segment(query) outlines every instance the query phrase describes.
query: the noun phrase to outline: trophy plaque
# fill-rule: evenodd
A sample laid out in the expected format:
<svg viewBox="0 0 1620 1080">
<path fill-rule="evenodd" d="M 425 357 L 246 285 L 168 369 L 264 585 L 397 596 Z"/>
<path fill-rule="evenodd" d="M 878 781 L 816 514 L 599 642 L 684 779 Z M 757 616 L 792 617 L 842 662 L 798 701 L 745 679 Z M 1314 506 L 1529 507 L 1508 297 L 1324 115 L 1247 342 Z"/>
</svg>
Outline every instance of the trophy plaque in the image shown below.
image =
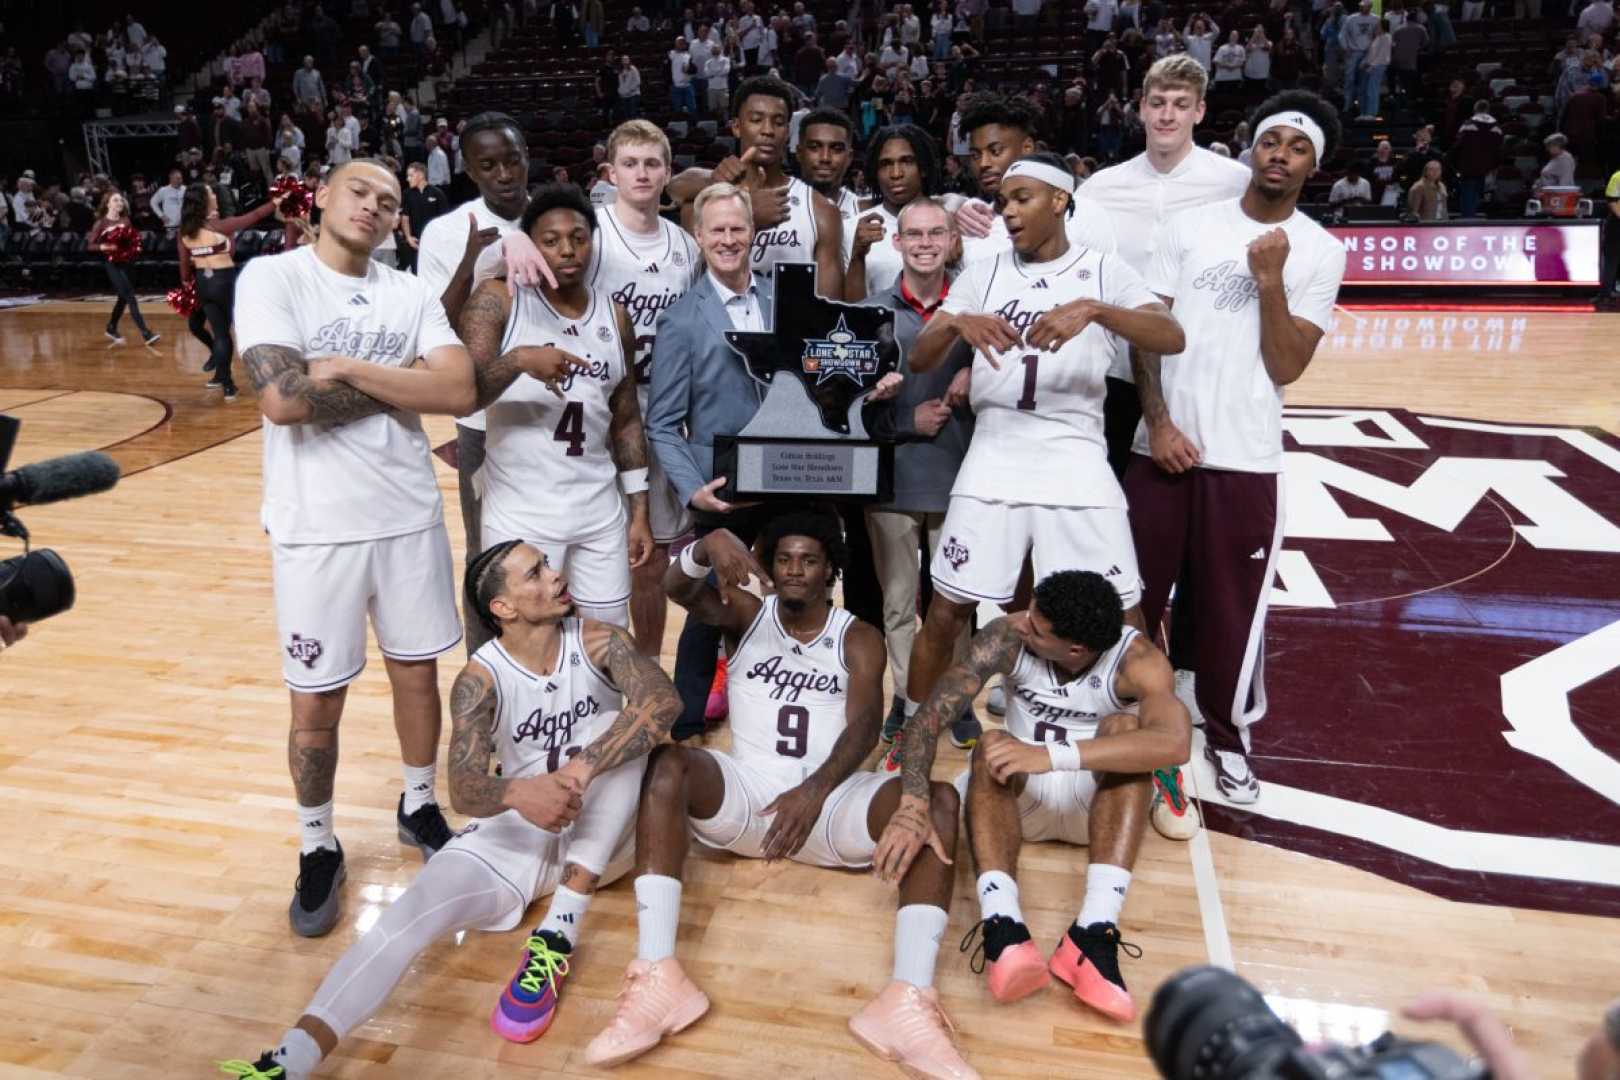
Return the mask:
<svg viewBox="0 0 1620 1080">
<path fill-rule="evenodd" d="M 815 497 L 879 502 L 892 497 L 893 447 L 870 439 L 861 418 L 861 403 L 884 375 L 899 368 L 899 348 L 893 336 L 893 312 L 886 308 L 830 301 L 816 295 L 814 263 L 783 263 L 776 265 L 773 307 L 766 332 L 726 331 L 727 342 L 741 357 L 750 376 L 768 387 L 759 411 L 739 434 L 715 437 L 715 475 L 728 477 L 720 498 L 733 501 Z"/>
</svg>

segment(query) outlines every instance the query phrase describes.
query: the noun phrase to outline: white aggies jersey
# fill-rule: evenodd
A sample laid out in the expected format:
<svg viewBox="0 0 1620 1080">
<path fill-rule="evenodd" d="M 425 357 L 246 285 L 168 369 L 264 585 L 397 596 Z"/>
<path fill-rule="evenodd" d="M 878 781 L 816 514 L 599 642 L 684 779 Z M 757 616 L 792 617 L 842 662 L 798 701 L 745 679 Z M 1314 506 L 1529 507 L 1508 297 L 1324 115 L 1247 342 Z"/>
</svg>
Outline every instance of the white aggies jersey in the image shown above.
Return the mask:
<svg viewBox="0 0 1620 1080">
<path fill-rule="evenodd" d="M 1091 508 L 1125 508 L 1124 496 L 1107 462 L 1103 426 L 1104 381 L 1115 347 L 1115 336 L 1094 322 L 1054 353 L 1017 347 L 996 358 L 999 370 L 985 353 L 976 353 L 971 378 L 971 404 L 976 420 L 974 436 L 951 493 L 988 501 Z M 942 307 L 948 313 L 1001 314 L 1021 336 L 1046 312 L 1077 299 L 1089 299 L 1130 309 L 1157 301 L 1142 279 L 1117 257 L 1073 246 L 1063 257 L 1044 264 L 1028 264 L 1015 254 L 1003 254 L 970 266 L 952 285 Z"/>
<path fill-rule="evenodd" d="M 1051 663 L 1021 648 L 1012 671 L 1008 677 L 1006 728 L 1011 735 L 1027 743 L 1056 742 L 1070 744 L 1095 737 L 1101 719 L 1113 713 L 1130 710 L 1135 702 L 1120 700 L 1115 686 L 1118 670 L 1129 647 L 1139 631 L 1125 625 L 1119 642 L 1098 656 L 1090 668 L 1065 683 Z"/>
<path fill-rule="evenodd" d="M 484 469 L 483 524 L 499 535 L 567 542 L 594 536 L 623 522 L 623 501 L 617 488 L 617 468 L 610 452 L 611 393 L 627 375 L 615 306 L 605 290 L 592 288 L 586 314 L 577 321 L 558 312 L 537 288 L 517 291 L 500 352 L 521 346 L 553 346 L 586 361 L 589 371 L 568 373 L 560 380 L 561 398 L 533 377 L 522 373 L 489 410 Z"/>
<path fill-rule="evenodd" d="M 733 757 L 740 762 L 778 772 L 790 771 L 808 776 L 827 759 L 846 724 L 846 704 L 849 675 L 844 655 L 845 636 L 855 619 L 847 610 L 833 606 L 826 625 L 812 642 L 805 644 L 783 629 L 779 616 L 777 596 L 768 596 L 728 664 Z"/>
<path fill-rule="evenodd" d="M 813 206 L 814 190 L 800 178 L 790 178 L 788 193 L 788 217 L 773 227 L 756 231 L 753 242 L 752 267 L 755 272 L 770 273 L 779 262 L 814 262 L 817 234 Z"/>
<path fill-rule="evenodd" d="M 279 544 L 342 543 L 404 535 L 432 527 L 442 521 L 442 506 L 427 439 L 418 414 L 393 409 L 343 425 L 264 423 L 263 450 L 264 497 L 260 523 Z M 282 254 L 254 259 L 243 269 L 236 293 L 235 319 L 238 348 L 244 353 L 255 346 L 272 345 L 291 349 L 306 361 L 338 354 L 383 366 L 404 367 L 436 348 L 460 345 L 435 294 L 416 277 L 369 261 L 364 278 L 340 274 L 320 262 L 312 245 Z"/>
<path fill-rule="evenodd" d="M 492 674 L 498 699 L 492 734 L 503 778 L 517 779 L 556 771 L 611 725 L 623 705 L 621 690 L 590 661 L 582 637 L 583 620 L 572 617 L 562 620 L 560 650 L 554 670 L 549 676 L 532 672 L 513 659 L 496 637 L 481 647 L 472 657 Z"/>
<path fill-rule="evenodd" d="M 660 217 L 658 233 L 644 237 L 629 231 L 619 221 L 612 205 L 596 208 L 598 225 L 588 277 L 589 285 L 610 292 L 612 299 L 627 310 L 635 336 L 635 372 L 641 403 L 645 410 L 650 379 L 650 368 L 657 322 L 663 310 L 674 304 L 695 281 L 702 269 L 701 257 L 690 235 L 674 224 Z"/>
</svg>

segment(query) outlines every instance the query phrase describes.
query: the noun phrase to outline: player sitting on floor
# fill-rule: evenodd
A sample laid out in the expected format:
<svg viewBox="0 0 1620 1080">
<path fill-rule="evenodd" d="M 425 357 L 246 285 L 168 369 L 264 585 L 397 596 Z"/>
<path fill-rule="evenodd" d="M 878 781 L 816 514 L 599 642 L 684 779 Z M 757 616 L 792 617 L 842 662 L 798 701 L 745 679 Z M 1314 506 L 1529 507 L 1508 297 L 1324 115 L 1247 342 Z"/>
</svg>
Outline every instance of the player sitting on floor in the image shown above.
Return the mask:
<svg viewBox="0 0 1620 1080">
<path fill-rule="evenodd" d="M 452 692 L 451 792 L 455 811 L 477 818 L 440 850 L 371 928 L 336 962 L 294 1028 L 256 1062 L 224 1061 L 222 1071 L 251 1080 L 304 1080 L 349 1032 L 375 1013 L 420 953 L 438 939 L 473 928 L 502 932 L 516 926 L 534 898 L 555 890 L 546 918 L 526 943 L 525 956 L 490 1018 L 494 1031 L 514 1041 L 532 1041 L 549 1027 L 584 912 L 597 885 L 617 879 L 629 866 L 633 819 L 647 754 L 666 737 L 681 708 L 675 690 L 657 664 L 639 653 L 626 629 L 577 617 L 565 582 L 535 546 L 510 540 L 482 552 L 466 570 L 465 600 L 492 635 L 457 676 Z M 500 763 L 500 776 L 489 775 L 492 756 Z"/>
<path fill-rule="evenodd" d="M 1030 610 L 995 620 L 973 638 L 968 659 L 947 671 L 902 735 L 904 800 L 911 819 L 929 813 L 929 778 L 939 731 L 997 673 L 1007 686 L 1006 732 L 987 731 L 974 750 L 967 780 L 967 820 L 983 919 L 962 943 L 965 952 L 978 931 L 992 993 L 999 1002 L 1015 1001 L 1047 986 L 1049 970 L 1071 986 L 1077 998 L 1121 1023 L 1133 1019 L 1136 1010 L 1118 967 L 1119 919 L 1148 817 L 1152 770 L 1182 765 L 1190 757 L 1191 717 L 1174 693 L 1174 674 L 1166 658 L 1145 635 L 1125 624 L 1117 588 L 1098 572 L 1069 570 L 1049 575 L 1036 586 Z M 1057 840 L 1090 847 L 1084 902 L 1049 964 L 1031 940 L 1019 903 L 1015 872 L 1024 841 Z M 919 848 L 914 838 L 894 837 L 901 870 Z M 886 867 L 890 837 L 886 833 L 875 860 Z"/>
<path fill-rule="evenodd" d="M 901 791 L 895 777 L 857 770 L 876 744 L 883 715 L 884 645 L 879 631 L 832 604 L 831 591 L 847 558 L 838 517 L 829 512 L 791 512 L 769 523 L 761 543 L 767 574 L 731 532 L 717 529 L 686 549 L 666 577 L 666 589 L 675 601 L 724 632 L 731 661 L 731 753 L 676 744 L 659 750 L 648 769 L 636 831 L 639 954 L 628 969 L 614 1019 L 586 1048 L 586 1061 L 597 1068 L 627 1061 L 698 1020 L 709 1008 L 709 998 L 687 977 L 674 954 L 686 856 L 692 835 L 707 845 L 750 858 L 789 859 L 815 866 L 852 869 L 871 866 L 876 837 L 896 813 Z M 928 847 L 900 880 L 892 982 L 849 1023 L 858 1042 L 917 1077 L 969 1080 L 978 1076 L 955 1049 L 932 982 L 939 938 L 944 931 L 952 888 L 958 797 L 948 784 L 937 784 L 923 802 L 932 808 L 905 825 Z M 772 583 L 775 593 L 762 600 L 740 588 L 753 574 Z"/>
</svg>

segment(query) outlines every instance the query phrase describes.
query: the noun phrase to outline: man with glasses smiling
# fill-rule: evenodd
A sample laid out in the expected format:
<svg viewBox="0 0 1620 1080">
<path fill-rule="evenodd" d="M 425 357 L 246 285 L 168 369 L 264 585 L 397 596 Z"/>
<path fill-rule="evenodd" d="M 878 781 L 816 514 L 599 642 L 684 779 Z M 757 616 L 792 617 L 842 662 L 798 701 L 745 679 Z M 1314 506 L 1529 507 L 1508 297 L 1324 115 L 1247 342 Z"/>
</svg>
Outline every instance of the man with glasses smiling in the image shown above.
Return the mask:
<svg viewBox="0 0 1620 1080">
<path fill-rule="evenodd" d="M 894 403 L 896 429 L 902 441 L 894 455 L 894 498 L 888 503 L 866 508 L 867 525 L 883 596 L 883 626 L 896 691 L 883 730 L 884 741 L 892 741 L 904 722 L 903 693 L 916 625 L 920 573 L 918 555 L 925 539 L 929 558 L 938 544 L 952 486 L 973 432 L 973 415 L 967 407 L 967 376 L 973 356 L 968 349 L 959 349 L 935 370 L 913 376 L 905 361 L 922 329 L 943 304 L 950 289 L 945 267 L 955 234 L 948 212 L 936 201 L 924 195 L 902 208 L 893 242 L 904 264 L 901 275 L 891 288 L 870 298 L 895 310 L 894 334 L 902 352 L 902 385 Z M 952 737 L 960 746 L 978 735 L 978 722 L 969 711 L 952 725 Z M 955 659 L 964 656 L 969 634 L 965 626 L 957 641 Z"/>
</svg>

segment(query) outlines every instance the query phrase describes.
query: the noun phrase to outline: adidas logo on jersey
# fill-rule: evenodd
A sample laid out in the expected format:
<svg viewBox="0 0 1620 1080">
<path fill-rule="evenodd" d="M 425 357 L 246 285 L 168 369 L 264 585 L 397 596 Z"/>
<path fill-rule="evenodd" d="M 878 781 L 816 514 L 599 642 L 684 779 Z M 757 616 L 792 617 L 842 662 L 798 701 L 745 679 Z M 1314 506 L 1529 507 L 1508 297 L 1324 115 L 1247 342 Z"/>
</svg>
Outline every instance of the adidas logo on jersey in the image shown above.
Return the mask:
<svg viewBox="0 0 1620 1080">
<path fill-rule="evenodd" d="M 571 336 L 579 336 L 577 326 L 571 324 L 565 329 L 564 334 Z"/>
<path fill-rule="evenodd" d="M 1112 565 L 1106 572 L 1104 576 L 1108 577 L 1119 576 L 1122 572 L 1120 568 L 1116 565 Z"/>
<path fill-rule="evenodd" d="M 362 294 L 355 294 L 348 302 L 350 306 L 369 306 L 369 302 Z"/>
<path fill-rule="evenodd" d="M 658 265 L 655 261 L 648 264 L 646 271 L 647 273 L 654 274 L 658 273 Z"/>
<path fill-rule="evenodd" d="M 1045 289 L 1049 288 L 1048 281 L 1044 278 L 1042 278 L 1037 280 L 1033 287 L 1039 289 Z"/>
</svg>

